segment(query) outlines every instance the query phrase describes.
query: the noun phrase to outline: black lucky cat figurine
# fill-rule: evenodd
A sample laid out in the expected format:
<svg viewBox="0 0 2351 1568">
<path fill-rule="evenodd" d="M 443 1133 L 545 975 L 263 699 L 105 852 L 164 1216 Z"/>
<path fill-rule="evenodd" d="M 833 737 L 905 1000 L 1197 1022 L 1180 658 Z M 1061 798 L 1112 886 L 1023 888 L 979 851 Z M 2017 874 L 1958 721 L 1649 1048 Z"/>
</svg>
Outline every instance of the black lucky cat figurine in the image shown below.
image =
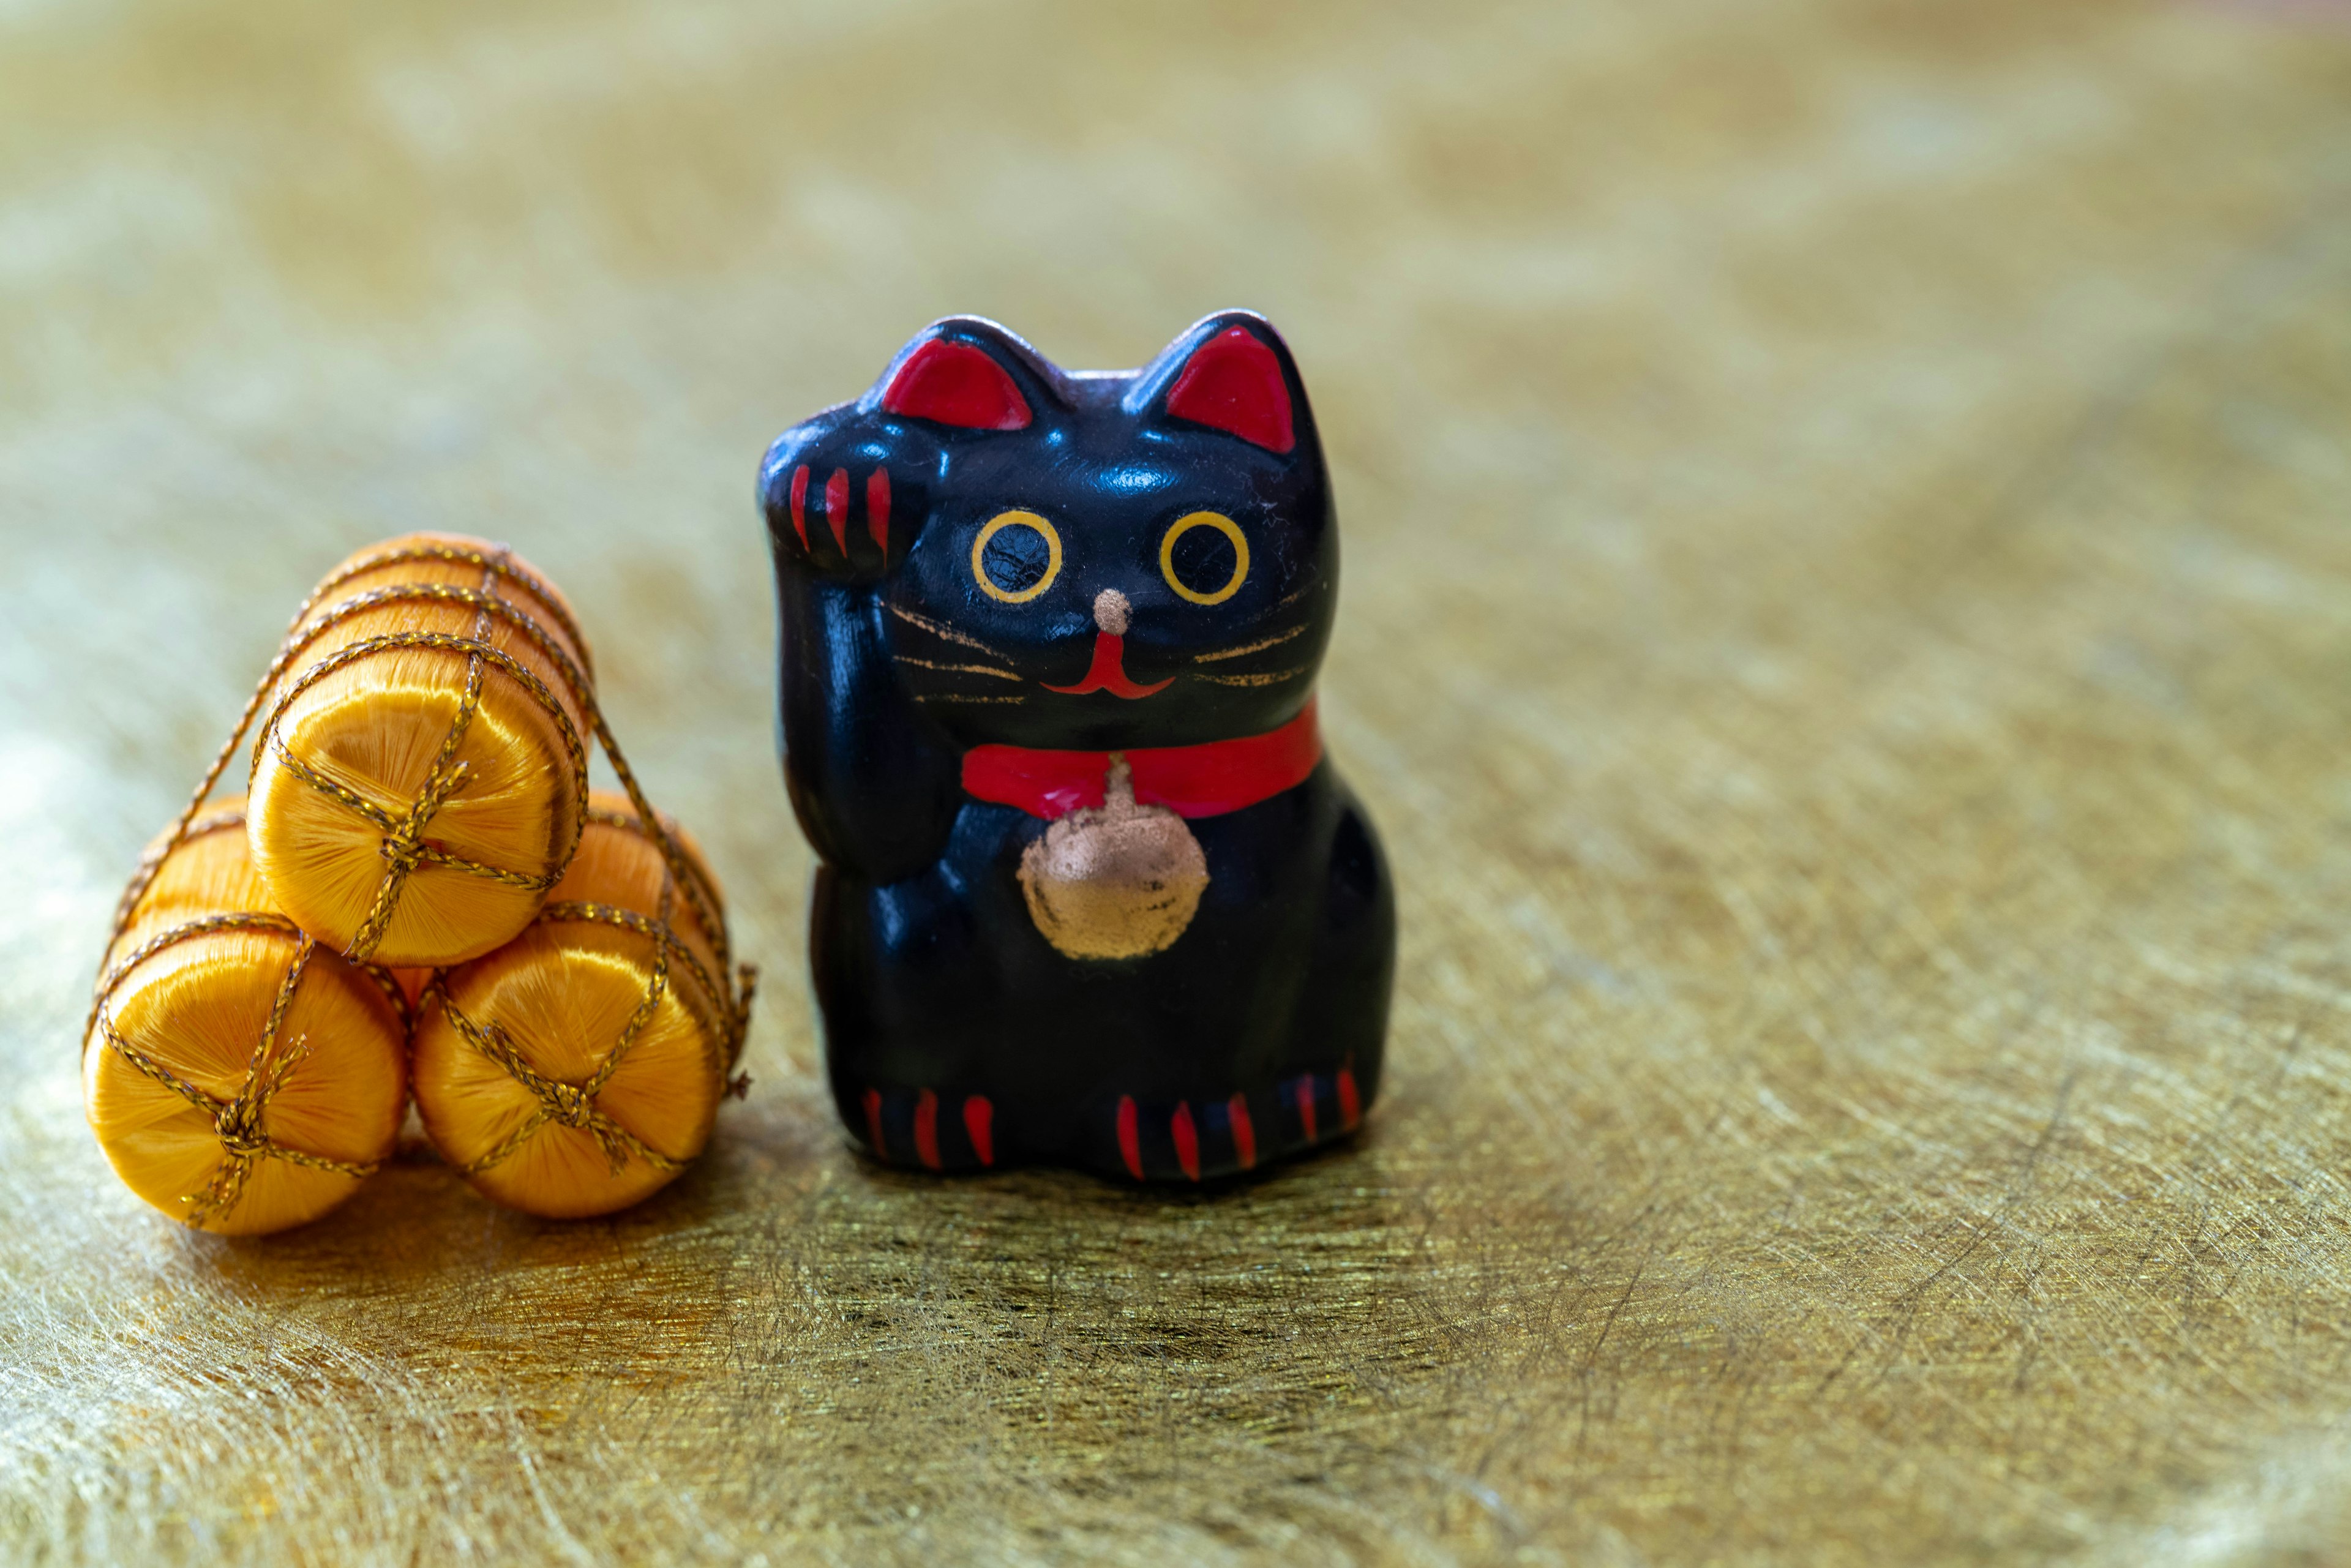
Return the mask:
<svg viewBox="0 0 2351 1568">
<path fill-rule="evenodd" d="M 1311 411 L 1288 348 L 1262 317 L 1232 310 L 1201 320 L 1141 371 L 1064 372 L 992 321 L 949 318 L 918 334 L 865 395 L 791 428 L 767 453 L 758 486 L 775 560 L 780 618 L 780 734 L 789 799 L 820 860 L 811 913 L 811 955 L 833 1091 L 846 1124 L 881 1159 L 938 1171 L 1052 1162 L 1136 1180 L 1210 1180 L 1348 1134 L 1376 1093 L 1394 963 L 1394 896 L 1371 823 L 1321 748 L 1312 689 L 1336 609 L 1338 544 L 1330 486 Z"/>
</svg>

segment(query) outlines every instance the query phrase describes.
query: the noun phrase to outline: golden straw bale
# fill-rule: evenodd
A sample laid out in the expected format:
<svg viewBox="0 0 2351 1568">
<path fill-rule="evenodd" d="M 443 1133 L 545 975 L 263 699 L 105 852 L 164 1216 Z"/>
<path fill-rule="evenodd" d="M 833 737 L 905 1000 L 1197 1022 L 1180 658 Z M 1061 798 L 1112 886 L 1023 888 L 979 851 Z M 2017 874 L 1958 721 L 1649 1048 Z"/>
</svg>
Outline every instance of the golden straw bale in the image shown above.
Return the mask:
<svg viewBox="0 0 2351 1568">
<path fill-rule="evenodd" d="M 597 791 L 576 859 L 531 927 L 497 952 L 444 971 L 420 1003 L 413 1066 L 418 1108 L 434 1145 L 481 1191 L 498 1202 L 541 1216 L 569 1218 L 606 1213 L 637 1202 L 670 1181 L 705 1145 L 739 1041 L 749 995 L 729 994 L 722 897 L 695 845 L 664 818 L 684 885 L 625 797 Z"/>
<path fill-rule="evenodd" d="M 331 571 L 299 613 L 260 705 L 250 787 L 249 833 L 255 862 L 283 909 L 325 946 L 395 967 L 436 967 L 475 957 L 509 940 L 530 922 L 575 851 L 585 806 L 593 704 L 590 655 L 561 593 L 505 548 L 459 535 L 416 534 L 368 548 Z"/>
<path fill-rule="evenodd" d="M 392 1151 L 404 1103 L 408 1006 L 386 971 L 348 961 L 306 936 L 277 908 L 251 862 L 240 802 L 197 819 L 183 840 L 149 868 L 108 955 L 82 1049 L 87 1119 L 118 1176 L 141 1198 L 193 1227 L 228 1234 L 257 1234 L 305 1223 L 341 1203 Z"/>
</svg>

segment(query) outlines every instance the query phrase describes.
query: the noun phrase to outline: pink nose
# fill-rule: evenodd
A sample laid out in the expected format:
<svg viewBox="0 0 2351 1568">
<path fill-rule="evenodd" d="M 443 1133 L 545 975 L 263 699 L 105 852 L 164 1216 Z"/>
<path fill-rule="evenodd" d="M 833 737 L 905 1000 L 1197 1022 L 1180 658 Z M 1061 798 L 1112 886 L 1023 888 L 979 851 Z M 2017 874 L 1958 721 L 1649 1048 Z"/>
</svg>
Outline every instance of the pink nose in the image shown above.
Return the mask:
<svg viewBox="0 0 2351 1568">
<path fill-rule="evenodd" d="M 1096 595 L 1093 604 L 1093 614 L 1099 631 L 1113 636 L 1123 637 L 1129 628 L 1132 605 L 1123 593 L 1114 589 L 1105 589 Z"/>
</svg>

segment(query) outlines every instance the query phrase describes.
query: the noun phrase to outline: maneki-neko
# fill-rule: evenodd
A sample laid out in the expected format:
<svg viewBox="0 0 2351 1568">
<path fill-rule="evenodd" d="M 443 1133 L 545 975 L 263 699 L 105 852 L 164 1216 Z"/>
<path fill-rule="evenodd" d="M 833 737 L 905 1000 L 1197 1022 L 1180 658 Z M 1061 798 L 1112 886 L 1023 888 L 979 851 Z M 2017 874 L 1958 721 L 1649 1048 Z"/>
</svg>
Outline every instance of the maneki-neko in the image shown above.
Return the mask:
<svg viewBox="0 0 2351 1568">
<path fill-rule="evenodd" d="M 1288 348 L 1262 317 L 1232 310 L 1199 321 L 1142 371 L 1065 373 L 994 322 L 956 317 L 919 333 L 865 395 L 789 430 L 768 453 L 760 479 L 782 610 L 780 700 L 787 787 L 820 860 L 810 943 L 833 1091 L 851 1132 L 883 1161 L 946 1172 L 1032 1162 L 1076 1166 L 1123 1179 L 1197 1182 L 1243 1172 L 1353 1132 L 1377 1090 L 1394 962 L 1394 899 L 1376 835 L 1322 748 L 1313 687 L 1336 608 L 1338 543 L 1330 486 L 1311 411 Z"/>
</svg>

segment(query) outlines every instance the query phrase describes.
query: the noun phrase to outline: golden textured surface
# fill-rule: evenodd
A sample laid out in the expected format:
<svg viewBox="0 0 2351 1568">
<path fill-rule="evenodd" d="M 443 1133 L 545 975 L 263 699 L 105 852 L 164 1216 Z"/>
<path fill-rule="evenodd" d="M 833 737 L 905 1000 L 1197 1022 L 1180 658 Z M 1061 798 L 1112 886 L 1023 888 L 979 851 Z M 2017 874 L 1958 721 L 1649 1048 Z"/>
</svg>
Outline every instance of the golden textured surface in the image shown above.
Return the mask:
<svg viewBox="0 0 2351 1568">
<path fill-rule="evenodd" d="M 1987 1562 L 2285 1563 L 2351 1560 L 2351 26 L 2340 7 L 1839 0 L 1394 9 L 657 1 L 392 6 L 12 1 L 0 6 L 0 1557 L 51 1562 Z M 1132 364 L 1220 305 L 1268 309 L 1301 355 L 1337 466 L 1349 576 L 1322 706 L 1327 740 L 1383 826 L 1404 894 L 1390 1090 L 1362 1144 L 1213 1200 L 1033 1174 L 946 1185 L 869 1170 L 846 1153 L 821 1094 L 799 948 L 807 863 L 769 755 L 771 620 L 750 482 L 761 444 L 788 421 L 862 388 L 909 332 L 950 309 L 996 314 L 1071 366 Z M 701 836 L 769 984 L 747 1061 L 756 1082 L 696 1170 L 636 1211 L 568 1226 L 494 1210 L 441 1167 L 398 1166 L 319 1226 L 249 1243 L 183 1233 L 115 1184 L 79 1119 L 74 1035 L 115 890 L 202 766 L 308 584 L 356 545 L 428 526 L 509 538 L 574 595 L 613 719 L 655 799 Z"/>
</svg>

